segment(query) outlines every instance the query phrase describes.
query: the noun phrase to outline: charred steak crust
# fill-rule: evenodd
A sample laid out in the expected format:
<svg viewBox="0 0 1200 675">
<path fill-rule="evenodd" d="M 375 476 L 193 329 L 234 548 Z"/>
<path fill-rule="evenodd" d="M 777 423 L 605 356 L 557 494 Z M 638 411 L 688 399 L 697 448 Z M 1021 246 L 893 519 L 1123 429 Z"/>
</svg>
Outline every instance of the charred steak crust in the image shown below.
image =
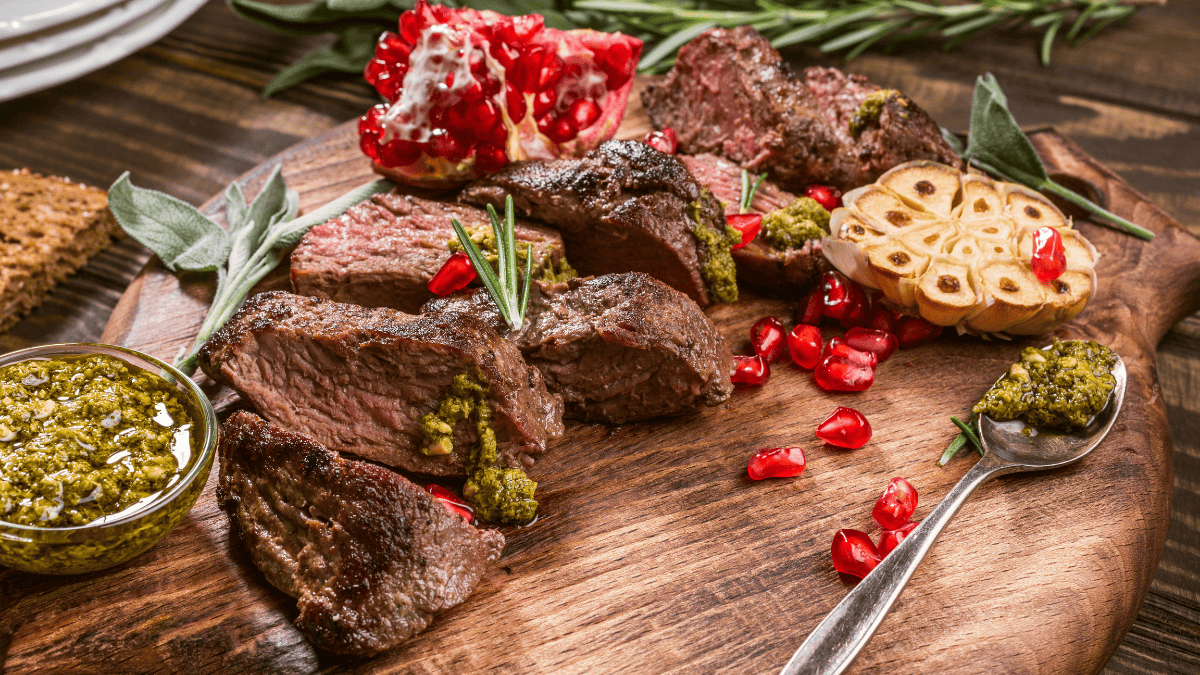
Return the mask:
<svg viewBox="0 0 1200 675">
<path fill-rule="evenodd" d="M 580 158 L 517 162 L 466 187 L 458 199 L 471 204 L 503 206 L 506 195 L 511 195 L 519 214 L 542 221 L 560 230 L 572 265 L 583 274 L 642 272 L 653 275 L 703 306 L 717 300 L 703 278 L 702 265 L 709 251 L 692 231 L 698 226 L 724 237 L 726 225 L 719 203 L 692 177 L 682 162 L 643 143 L 632 141 L 609 141 Z"/>
<path fill-rule="evenodd" d="M 756 238 L 744 247 L 732 251 L 739 284 L 765 294 L 788 298 L 795 298 L 806 292 L 822 273 L 832 268 L 822 253 L 820 241 L 811 241 L 799 249 L 780 251 Z M 694 177 L 711 192 L 723 204 L 726 214 L 738 213 L 741 187 L 740 175 L 741 167 L 730 161 L 712 154 L 679 155 Z M 773 180 L 764 180 L 756 192 L 749 212 L 763 214 L 789 206 L 797 196 L 782 189 Z"/>
<path fill-rule="evenodd" d="M 499 531 L 475 529 L 412 483 L 390 470 L 364 461 L 344 458 L 302 436 L 288 432 L 242 410 L 231 416 L 223 425 L 219 447 L 218 502 L 258 568 L 272 585 L 298 600 L 297 628 L 315 645 L 336 653 L 369 656 L 392 648 L 426 628 L 436 614 L 462 603 L 479 583 L 488 566 L 500 558 L 505 542 Z"/>
<path fill-rule="evenodd" d="M 295 293 L 370 307 L 389 307 L 410 313 L 418 311 L 422 304 L 434 297 L 427 287 L 429 281 L 451 255 L 447 243 L 456 237 L 450 221 L 455 217 L 469 230 L 481 227 L 491 228 L 486 211 L 461 204 L 439 202 L 394 192 L 375 196 L 350 208 L 342 215 L 312 228 L 303 238 L 291 255 L 291 282 Z M 533 244 L 535 270 L 548 261 L 556 268 L 561 264 L 564 247 L 560 236 L 554 230 L 518 220 L 515 229 L 516 240 Z"/>
<path fill-rule="evenodd" d="M 533 366 L 540 370 L 550 391 L 563 395 L 566 415 L 589 421 L 621 423 L 687 412 L 702 404 L 711 406 L 724 402 L 731 394 L 732 355 L 714 324 L 690 298 L 644 273 L 628 273 L 573 280 L 557 284 L 536 283 L 531 289 L 527 322 L 520 332 L 508 335 Z M 503 330 L 503 321 L 484 291 L 477 291 L 432 301 L 425 308 L 432 311 L 459 311 L 482 315 Z"/>
<path fill-rule="evenodd" d="M 524 363 L 519 351 L 484 322 L 472 316 L 410 315 L 386 308 L 371 309 L 277 291 L 256 295 L 200 350 L 200 365 L 210 377 L 235 389 L 271 422 L 305 434 L 325 446 L 411 471 L 436 475 L 460 475 L 477 435 L 473 424 L 464 419 L 455 428 L 453 452 L 446 455 L 426 456 L 420 449 L 427 443 L 419 426 L 420 416 L 436 410 L 456 374 L 467 372 L 481 374 L 489 384 L 488 396 L 502 466 L 520 468 L 532 463 L 531 455 L 545 451 L 546 440 L 562 435 L 562 399 L 547 392 L 540 372 Z"/>
<path fill-rule="evenodd" d="M 890 167 L 908 160 L 929 159 L 961 167 L 961 161 L 943 139 L 936 124 L 914 102 L 901 96 L 888 99 L 879 115 L 856 134 L 850 133 L 846 122 L 870 94 L 880 89 L 861 76 L 848 77 L 834 69 L 808 68 L 801 77 L 788 66 L 766 38 L 751 27 L 708 30 L 680 49 L 674 66 L 663 81 L 646 88 L 640 96 L 654 126 L 670 126 L 678 132 L 680 151 L 690 154 L 711 153 L 721 155 L 752 171 L 769 171 L 770 177 L 786 188 L 800 190 L 812 183 L 828 183 L 845 191 L 871 182 Z"/>
</svg>

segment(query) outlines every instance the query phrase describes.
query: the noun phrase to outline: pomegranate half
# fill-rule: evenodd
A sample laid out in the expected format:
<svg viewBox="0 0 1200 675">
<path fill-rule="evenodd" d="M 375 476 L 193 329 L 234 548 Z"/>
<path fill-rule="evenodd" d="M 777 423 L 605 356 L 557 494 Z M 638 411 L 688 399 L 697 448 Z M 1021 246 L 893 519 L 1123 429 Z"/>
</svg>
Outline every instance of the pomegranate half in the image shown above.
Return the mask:
<svg viewBox="0 0 1200 675">
<path fill-rule="evenodd" d="M 364 76 L 388 102 L 371 108 L 359 121 L 360 145 L 380 174 L 406 184 L 428 187 L 451 186 L 499 169 L 512 161 L 581 155 L 613 137 L 624 114 L 642 44 L 636 37 L 584 29 L 565 31 L 545 27 L 541 14 L 510 17 L 489 10 L 455 9 L 420 0 L 400 17 L 398 33 L 386 32 L 379 38 L 374 57 L 366 66 Z"/>
</svg>

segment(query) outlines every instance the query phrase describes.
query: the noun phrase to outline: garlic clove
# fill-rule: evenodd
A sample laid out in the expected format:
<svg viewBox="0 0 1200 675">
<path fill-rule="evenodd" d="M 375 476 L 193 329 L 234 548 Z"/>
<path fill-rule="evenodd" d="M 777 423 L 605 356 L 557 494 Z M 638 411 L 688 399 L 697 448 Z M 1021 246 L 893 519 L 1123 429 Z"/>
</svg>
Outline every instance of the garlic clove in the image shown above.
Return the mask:
<svg viewBox="0 0 1200 675">
<path fill-rule="evenodd" d="M 887 187 L 897 194 L 907 203 L 944 218 L 950 217 L 960 193 L 962 173 L 952 167 L 932 161 L 916 161 L 900 165 L 886 172 L 878 179 L 877 184 Z"/>
<path fill-rule="evenodd" d="M 1027 267 L 1014 260 L 996 260 L 978 270 L 981 292 L 991 300 L 984 310 L 967 318 L 967 326 L 974 330 L 984 332 L 996 332 L 1005 331 L 1011 326 L 1027 321 L 1039 312 L 1044 302 L 1044 294 L 1042 286 Z"/>
<path fill-rule="evenodd" d="M 899 241 L 888 241 L 866 248 L 866 254 L 871 274 L 876 285 L 891 302 L 904 306 L 915 306 L 915 294 L 914 281 L 926 270 L 930 256 L 911 251 Z"/>
<path fill-rule="evenodd" d="M 961 264 L 947 257 L 944 256 L 931 260 L 930 265 L 918 281 L 915 296 L 921 316 L 932 323 L 942 326 L 951 326 L 957 324 L 979 304 L 979 296 L 975 287 L 974 274 L 970 266 Z"/>
<path fill-rule="evenodd" d="M 1018 228 L 1047 226 L 1059 228 L 1070 228 L 1071 224 L 1068 218 L 1052 203 L 1045 197 L 1039 193 L 1029 189 L 1024 186 L 1010 183 L 1004 186 L 1005 210 Z"/>
<path fill-rule="evenodd" d="M 890 232 L 916 225 L 932 224 L 937 221 L 935 216 L 914 208 L 907 204 L 891 191 L 873 184 L 868 189 L 857 195 L 853 205 L 854 210 L 877 230 Z"/>
</svg>

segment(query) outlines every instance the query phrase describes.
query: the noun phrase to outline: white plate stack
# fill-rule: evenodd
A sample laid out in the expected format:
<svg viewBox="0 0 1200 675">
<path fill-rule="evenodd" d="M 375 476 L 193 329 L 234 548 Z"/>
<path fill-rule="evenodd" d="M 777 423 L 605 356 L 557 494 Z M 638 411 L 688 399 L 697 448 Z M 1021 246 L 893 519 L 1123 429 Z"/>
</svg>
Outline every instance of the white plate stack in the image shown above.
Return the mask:
<svg viewBox="0 0 1200 675">
<path fill-rule="evenodd" d="M 207 0 L 0 0 L 0 101 L 8 100 L 77 78 L 110 64 L 156 41 L 178 26 L 204 4 Z"/>
</svg>

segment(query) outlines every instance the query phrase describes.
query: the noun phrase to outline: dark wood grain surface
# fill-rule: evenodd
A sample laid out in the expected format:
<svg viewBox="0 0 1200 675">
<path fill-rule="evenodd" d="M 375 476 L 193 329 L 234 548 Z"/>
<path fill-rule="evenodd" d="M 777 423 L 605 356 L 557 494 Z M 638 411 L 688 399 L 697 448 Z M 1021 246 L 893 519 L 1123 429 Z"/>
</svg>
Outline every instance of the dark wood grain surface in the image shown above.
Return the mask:
<svg viewBox="0 0 1200 675">
<path fill-rule="evenodd" d="M 353 117 L 372 102 L 368 89 L 354 78 L 322 81 L 264 102 L 256 93 L 276 69 L 318 42 L 275 35 L 233 18 L 222 4 L 214 1 L 167 39 L 87 78 L 0 105 L 0 166 L 24 166 L 104 186 L 128 168 L 136 184 L 156 187 L 198 204 L 245 171 L 278 152 Z M 1058 49 L 1048 70 L 1036 65 L 1035 40 L 1021 33 L 977 41 L 950 54 L 925 46 L 894 55 L 868 55 L 851 67 L 880 83 L 905 90 L 947 127 L 965 129 L 971 83 L 977 74 L 989 69 L 999 76 L 1019 120 L 1031 126 L 1052 124 L 1194 232 L 1200 231 L 1200 197 L 1195 188 L 1200 165 L 1200 24 L 1196 2 L 1146 9 L 1124 27 L 1107 32 L 1078 50 Z M 1200 321 L 1194 316 L 1176 325 L 1158 347 L 1159 389 L 1171 426 L 1176 474 L 1174 505 L 1166 547 L 1142 612 L 1106 667 L 1113 672 L 1195 672 L 1200 669 L 1200 448 Z M 134 243 L 123 241 L 58 290 L 48 304 L 0 340 L 0 348 L 9 349 L 43 342 L 98 338 L 114 304 L 147 257 Z M 162 667 L 165 647 L 150 640 L 154 627 L 129 625 L 123 645 L 80 643 L 59 646 L 59 656 L 111 650 L 112 663 L 128 670 L 151 671 Z M 0 657 L 9 657 L 15 637 L 55 623 L 53 611 L 29 617 L 10 599 L 25 595 L 31 578 L 0 571 Z M 229 559 L 218 561 L 240 584 L 286 612 L 286 605 L 254 579 L 242 579 L 244 562 L 232 546 Z M 273 635 L 247 627 L 230 634 L 229 654 L 269 647 Z M 137 606 L 138 597 L 106 597 L 91 608 L 102 613 L 109 605 Z M 756 588 L 700 589 L 691 592 L 755 594 Z M 800 63 L 831 62 L 803 50 L 793 55 Z M 951 583 L 980 583 L 968 574 L 955 574 Z M 214 626 L 188 626 L 196 640 Z M 429 670 L 449 669 L 454 663 L 433 661 Z M 151 556 L 170 555 L 170 539 Z M 107 579 L 99 574 L 88 581 L 103 589 Z M 169 647 L 186 656 L 187 641 Z M 286 639 L 273 645 L 289 654 Z M 308 653 L 299 648 L 294 658 L 303 661 Z M 531 664 L 512 662 L 514 672 Z M 61 607 L 73 604 L 64 592 Z M 517 549 L 515 559 L 533 554 Z M 1037 636 L 1021 636 L 1034 646 Z"/>
</svg>

